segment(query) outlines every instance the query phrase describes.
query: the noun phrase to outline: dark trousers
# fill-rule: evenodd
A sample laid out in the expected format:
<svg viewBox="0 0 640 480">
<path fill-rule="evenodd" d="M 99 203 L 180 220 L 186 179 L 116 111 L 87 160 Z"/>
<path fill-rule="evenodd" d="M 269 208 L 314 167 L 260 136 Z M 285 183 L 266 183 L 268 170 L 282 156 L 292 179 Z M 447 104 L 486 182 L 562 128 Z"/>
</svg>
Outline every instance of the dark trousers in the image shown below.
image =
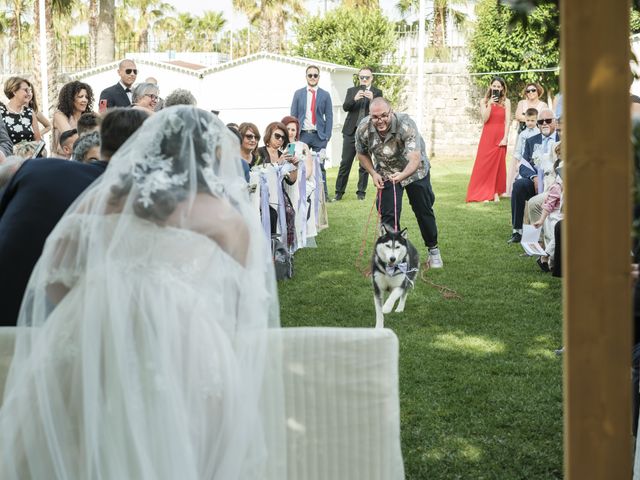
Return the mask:
<svg viewBox="0 0 640 480">
<path fill-rule="evenodd" d="M 536 195 L 535 187 L 533 181 L 527 178 L 522 178 L 515 181 L 513 185 L 511 199 L 512 221 L 512 225 L 514 229 L 523 229 L 523 221 L 525 205 L 526 201 Z"/>
<path fill-rule="evenodd" d="M 553 277 L 562 277 L 562 242 L 561 237 L 562 227 L 563 221 L 561 220 L 555 224 L 554 229 L 555 246 L 554 259 L 552 273 Z"/>
<path fill-rule="evenodd" d="M 300 137 L 300 141 L 306 143 L 313 152 L 318 152 L 327 146 L 328 140 L 321 140 L 318 135 L 317 131 L 302 131 Z M 326 199 L 328 199 L 328 191 L 326 179 L 326 172 L 324 164 L 324 161 L 320 161 L 320 167 L 322 175 L 323 187 Z"/>
<path fill-rule="evenodd" d="M 340 196 L 344 195 L 348 181 L 349 176 L 354 159 L 356 155 L 355 138 L 353 135 L 347 135 L 343 134 L 342 156 L 335 187 L 336 196 Z M 359 178 L 356 192 L 358 196 L 364 196 L 366 192 L 369 176 L 366 170 L 359 164 Z"/>
<path fill-rule="evenodd" d="M 401 230 L 400 221 L 402 206 L 403 190 L 406 190 L 408 198 L 420 229 L 425 245 L 429 248 L 434 247 L 438 245 L 436 220 L 433 210 L 433 205 L 435 201 L 435 197 L 430 182 L 430 172 L 423 179 L 412 182 L 403 188 L 399 183 L 395 184 L 395 207 L 394 204 L 394 187 L 393 183 L 389 181 L 385 182 L 381 197 L 381 203 L 379 197 L 376 203 L 378 210 L 381 214 L 381 222 L 392 227 L 397 223 L 397 229 Z"/>
</svg>

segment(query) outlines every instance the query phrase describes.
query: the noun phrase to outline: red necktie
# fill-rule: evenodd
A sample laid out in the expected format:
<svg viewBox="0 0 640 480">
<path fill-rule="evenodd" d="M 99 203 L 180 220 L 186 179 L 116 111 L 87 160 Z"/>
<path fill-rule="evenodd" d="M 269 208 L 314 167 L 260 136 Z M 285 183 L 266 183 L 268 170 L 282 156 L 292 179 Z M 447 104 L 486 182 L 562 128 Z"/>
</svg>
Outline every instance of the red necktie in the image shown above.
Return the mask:
<svg viewBox="0 0 640 480">
<path fill-rule="evenodd" d="M 313 89 L 309 89 L 312 95 L 311 106 L 311 112 L 312 116 L 311 121 L 314 126 L 316 125 L 316 91 Z"/>
</svg>

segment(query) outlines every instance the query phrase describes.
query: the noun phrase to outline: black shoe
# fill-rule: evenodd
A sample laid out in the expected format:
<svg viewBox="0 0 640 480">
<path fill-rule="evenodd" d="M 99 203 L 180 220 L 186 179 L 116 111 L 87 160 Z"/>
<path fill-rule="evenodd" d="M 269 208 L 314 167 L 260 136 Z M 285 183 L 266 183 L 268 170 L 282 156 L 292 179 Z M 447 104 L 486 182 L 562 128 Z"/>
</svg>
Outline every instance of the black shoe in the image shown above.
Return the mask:
<svg viewBox="0 0 640 480">
<path fill-rule="evenodd" d="M 330 201 L 331 203 L 339 201 L 342 199 L 342 195 L 340 194 L 336 194 Z"/>
<path fill-rule="evenodd" d="M 357 199 L 362 201 L 365 200 L 365 194 L 357 194 Z"/>
<path fill-rule="evenodd" d="M 515 231 L 507 242 L 508 243 L 520 243 L 522 238 L 522 235 L 519 233 Z"/>
<path fill-rule="evenodd" d="M 538 256 L 537 263 L 539 267 L 540 267 L 542 271 L 546 273 L 550 272 L 550 270 L 548 262 L 542 262 L 541 258 L 539 257 Z"/>
</svg>

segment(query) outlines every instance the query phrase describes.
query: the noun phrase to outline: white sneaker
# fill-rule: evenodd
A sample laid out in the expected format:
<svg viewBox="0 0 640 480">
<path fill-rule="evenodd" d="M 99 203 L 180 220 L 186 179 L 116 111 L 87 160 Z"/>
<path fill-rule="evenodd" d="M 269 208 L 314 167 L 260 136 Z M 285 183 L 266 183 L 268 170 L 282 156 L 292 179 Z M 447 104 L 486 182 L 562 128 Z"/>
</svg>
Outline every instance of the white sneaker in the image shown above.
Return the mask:
<svg viewBox="0 0 640 480">
<path fill-rule="evenodd" d="M 428 262 L 429 268 L 435 269 L 439 269 L 443 268 L 443 263 L 440 252 L 439 248 L 434 248 L 428 249 Z"/>
</svg>

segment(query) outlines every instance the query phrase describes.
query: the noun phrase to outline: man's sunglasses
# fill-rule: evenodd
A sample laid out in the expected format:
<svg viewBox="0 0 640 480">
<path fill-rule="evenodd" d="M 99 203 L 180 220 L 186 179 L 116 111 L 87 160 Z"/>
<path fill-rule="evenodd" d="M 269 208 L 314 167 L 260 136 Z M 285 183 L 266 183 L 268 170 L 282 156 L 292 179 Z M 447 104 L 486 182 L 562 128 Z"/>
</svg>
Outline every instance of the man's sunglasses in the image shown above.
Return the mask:
<svg viewBox="0 0 640 480">
<path fill-rule="evenodd" d="M 138 71 L 137 69 L 125 69 L 125 73 L 128 75 L 132 74 L 137 75 Z"/>
<path fill-rule="evenodd" d="M 282 140 L 286 137 L 285 136 L 277 132 L 272 135 L 278 140 Z"/>
<path fill-rule="evenodd" d="M 319 74 L 314 74 L 311 73 L 307 74 L 307 77 L 310 78 L 318 78 L 319 76 Z"/>
<path fill-rule="evenodd" d="M 360 77 L 359 75 L 359 79 L 362 80 L 368 80 L 372 77 L 368 76 L 361 75 Z"/>
<path fill-rule="evenodd" d="M 549 118 L 547 119 L 543 119 L 537 120 L 537 124 L 540 125 L 546 124 L 549 125 L 555 120 L 553 118 Z"/>
<path fill-rule="evenodd" d="M 537 89 L 535 88 L 530 88 L 526 90 L 526 93 L 530 93 L 537 92 Z"/>
</svg>

